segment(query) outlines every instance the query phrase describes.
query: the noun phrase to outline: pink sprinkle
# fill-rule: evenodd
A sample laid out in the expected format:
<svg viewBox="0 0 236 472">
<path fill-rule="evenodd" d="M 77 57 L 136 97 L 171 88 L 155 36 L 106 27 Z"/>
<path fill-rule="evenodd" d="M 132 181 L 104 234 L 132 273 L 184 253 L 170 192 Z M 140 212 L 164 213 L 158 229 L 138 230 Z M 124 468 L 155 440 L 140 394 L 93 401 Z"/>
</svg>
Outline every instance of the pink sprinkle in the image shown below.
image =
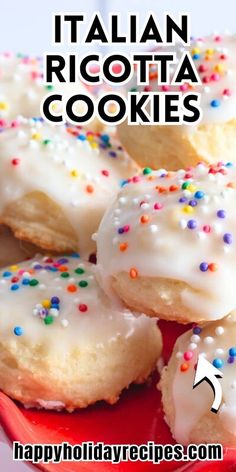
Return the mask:
<svg viewBox="0 0 236 472">
<path fill-rule="evenodd" d="M 130 228 L 130 226 L 128 225 L 127 225 L 123 226 L 124 233 L 125 231 L 126 233 L 129 232 Z"/>
<path fill-rule="evenodd" d="M 16 128 L 20 126 L 20 124 L 17 120 L 13 120 L 11 123 L 11 128 Z"/>
<path fill-rule="evenodd" d="M 204 76 L 202 80 L 203 82 L 204 83 L 209 83 L 210 81 L 210 77 L 206 76 L 205 77 Z"/>
<path fill-rule="evenodd" d="M 201 64 L 198 69 L 200 73 L 201 72 L 206 72 L 208 69 L 207 65 L 203 64 Z"/>
<path fill-rule="evenodd" d="M 188 84 L 183 84 L 179 87 L 181 91 L 186 91 L 188 88 Z"/>
<path fill-rule="evenodd" d="M 211 76 L 211 80 L 214 81 L 219 81 L 220 79 L 220 75 L 216 73 L 213 73 Z"/>
<path fill-rule="evenodd" d="M 210 225 L 204 225 L 203 227 L 203 231 L 207 233 L 210 233 L 211 232 L 211 228 Z"/>
<path fill-rule="evenodd" d="M 103 175 L 107 177 L 109 176 L 109 171 L 107 170 L 103 170 L 101 171 L 102 175 Z"/>
<path fill-rule="evenodd" d="M 218 35 L 216 37 L 215 35 L 214 41 L 218 42 L 222 41 L 222 36 Z"/>
<path fill-rule="evenodd" d="M 141 181 L 141 177 L 139 176 L 134 176 L 132 179 L 133 182 L 136 183 L 140 182 Z"/>
<path fill-rule="evenodd" d="M 154 207 L 155 210 L 159 210 L 163 208 L 163 205 L 160 203 L 156 203 L 155 202 Z"/>
<path fill-rule="evenodd" d="M 221 60 L 226 60 L 227 59 L 227 55 L 225 54 L 221 54 L 220 57 Z"/>
<path fill-rule="evenodd" d="M 224 89 L 223 91 L 223 95 L 228 96 L 232 95 L 231 94 L 231 90 L 227 88 L 228 89 Z"/>
<path fill-rule="evenodd" d="M 3 119 L 0 119 L 0 127 L 6 127 L 7 126 L 7 122 Z"/>
<path fill-rule="evenodd" d="M 183 356 L 186 361 L 187 361 L 191 360 L 193 356 L 193 352 L 191 351 L 186 351 Z"/>
<path fill-rule="evenodd" d="M 144 87 L 144 91 L 146 92 L 150 92 L 152 89 L 150 85 L 148 85 Z"/>
<path fill-rule="evenodd" d="M 19 158 L 13 158 L 11 162 L 13 166 L 18 166 L 20 163 L 21 162 Z"/>
<path fill-rule="evenodd" d="M 169 91 L 170 88 L 169 85 L 164 85 L 161 87 L 162 91 L 167 92 L 165 91 Z"/>
</svg>

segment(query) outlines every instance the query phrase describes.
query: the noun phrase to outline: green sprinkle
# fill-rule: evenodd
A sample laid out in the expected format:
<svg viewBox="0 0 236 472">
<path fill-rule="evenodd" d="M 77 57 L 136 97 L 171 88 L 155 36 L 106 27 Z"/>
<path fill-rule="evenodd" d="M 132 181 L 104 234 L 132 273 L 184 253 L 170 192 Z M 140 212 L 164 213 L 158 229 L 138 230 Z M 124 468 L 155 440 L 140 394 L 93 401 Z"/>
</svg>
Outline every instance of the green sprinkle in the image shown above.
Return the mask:
<svg viewBox="0 0 236 472">
<path fill-rule="evenodd" d="M 80 275 L 84 273 L 86 271 L 82 268 L 77 268 L 76 270 L 75 268 L 75 273 Z"/>
<path fill-rule="evenodd" d="M 185 182 L 182 184 L 182 188 L 183 190 L 187 189 L 190 184 L 189 182 Z"/>
<path fill-rule="evenodd" d="M 44 318 L 44 322 L 47 326 L 48 325 L 52 324 L 54 320 L 53 316 L 47 316 Z"/>
<path fill-rule="evenodd" d="M 132 88 L 128 91 L 132 92 L 136 92 L 139 90 L 135 87 Z"/>
<path fill-rule="evenodd" d="M 67 272 L 62 272 L 61 275 L 62 278 L 67 278 L 71 275 Z"/>
<path fill-rule="evenodd" d="M 44 87 L 48 90 L 53 90 L 54 88 L 54 86 L 52 85 L 47 85 Z"/>
<path fill-rule="evenodd" d="M 40 282 L 36 279 L 32 279 L 31 281 L 30 279 L 29 285 L 32 286 L 37 286 L 39 283 Z"/>
<path fill-rule="evenodd" d="M 149 167 L 147 167 L 143 169 L 143 174 L 146 175 L 152 173 L 152 169 Z"/>
<path fill-rule="evenodd" d="M 85 280 L 81 280 L 78 285 L 82 288 L 84 288 L 88 286 L 88 282 Z"/>
<path fill-rule="evenodd" d="M 43 141 L 43 145 L 47 145 L 51 143 L 52 141 L 50 139 L 46 139 L 44 140 Z"/>
</svg>

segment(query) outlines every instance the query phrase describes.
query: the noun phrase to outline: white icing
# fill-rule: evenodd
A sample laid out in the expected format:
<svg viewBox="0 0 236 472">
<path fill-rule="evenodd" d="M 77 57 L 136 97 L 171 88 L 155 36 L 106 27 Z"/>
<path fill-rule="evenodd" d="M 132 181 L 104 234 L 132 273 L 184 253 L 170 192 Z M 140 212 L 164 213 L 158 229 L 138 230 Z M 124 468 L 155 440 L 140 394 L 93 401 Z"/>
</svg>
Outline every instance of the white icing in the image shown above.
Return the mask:
<svg viewBox="0 0 236 472">
<path fill-rule="evenodd" d="M 219 337 L 215 337 L 215 331 L 219 326 L 217 322 L 209 324 L 202 328 L 200 335 L 200 341 L 194 351 L 192 351 L 193 356 L 189 362 L 184 359 L 184 352 L 189 351 L 189 342 L 192 336 L 192 331 L 188 331 L 177 340 L 176 349 L 183 354 L 176 357 L 176 371 L 174 375 L 172 387 L 172 395 L 174 406 L 174 413 L 175 417 L 174 426 L 174 436 L 177 441 L 188 445 L 192 430 L 201 423 L 201 418 L 209 413 L 214 399 L 213 391 L 207 382 L 202 382 L 198 387 L 193 390 L 193 384 L 195 373 L 194 365 L 196 364 L 199 355 L 203 355 L 211 364 L 215 358 L 223 361 L 223 367 L 219 369 L 223 371 L 223 378 L 219 380 L 222 388 L 222 401 L 218 414 L 223 429 L 236 436 L 236 428 L 235 424 L 236 414 L 236 397 L 235 393 L 236 377 L 236 356 L 233 363 L 228 363 L 229 355 L 229 349 L 235 346 L 235 341 L 236 329 L 235 324 L 229 316 L 220 322 L 220 326 L 224 328 L 224 333 Z M 209 336 L 214 338 L 214 343 L 206 345 L 203 340 Z M 181 363 L 188 364 L 189 368 L 184 372 L 181 371 Z M 218 352 L 214 352 L 216 344 Z"/>
<path fill-rule="evenodd" d="M 4 280 L 6 284 L 0 284 L 0 342 L 7 340 L 12 343 L 20 343 L 29 345 L 29 349 L 37 344 L 43 349 L 47 349 L 48 355 L 61 357 L 66 356 L 68 349 L 88 349 L 101 346 L 105 348 L 112 340 L 117 341 L 118 338 L 130 338 L 139 334 L 145 335 L 156 325 L 156 320 L 151 320 L 144 315 L 139 316 L 123 308 L 115 308 L 100 288 L 94 276 L 95 268 L 92 264 L 83 261 L 78 257 L 58 257 L 51 259 L 37 255 L 34 259 L 0 270 L 0 280 Z M 58 316 L 54 317 L 52 324 L 45 324 L 44 318 L 40 316 L 43 306 L 49 311 L 50 307 L 46 308 L 44 300 L 50 300 L 56 296 L 60 299 Z M 24 279 L 39 281 L 37 285 L 23 284 Z M 74 277 L 74 292 L 67 289 L 71 284 L 69 275 Z M 22 335 L 18 336 L 14 333 L 14 327 L 21 327 Z M 80 274 L 74 271 L 79 268 L 85 272 Z M 88 282 L 88 286 L 82 286 L 81 281 Z M 69 276 L 63 277 L 62 268 Z M 19 286 L 14 291 L 10 288 L 15 285 Z M 44 289 L 40 291 L 40 284 L 43 284 Z M 16 276 L 19 280 L 13 280 Z M 67 326 L 65 330 L 65 320 Z"/>
<path fill-rule="evenodd" d="M 98 268 L 104 288 L 109 291 L 110 277 L 123 271 L 129 273 L 131 268 L 136 268 L 139 276 L 160 277 L 184 282 L 188 285 L 181 293 L 181 299 L 184 309 L 205 319 L 217 319 L 226 315 L 236 307 L 236 275 L 235 271 L 236 261 L 235 245 L 236 241 L 236 219 L 234 215 L 236 193 L 235 188 L 230 188 L 228 184 L 235 186 L 236 182 L 236 168 L 216 166 L 212 170 L 220 172 L 210 179 L 209 167 L 201 165 L 190 171 L 188 178 L 184 179 L 177 173 L 169 173 L 161 171 L 154 171 L 150 174 L 141 176 L 139 182 L 133 182 L 125 186 L 117 199 L 107 211 L 101 223 L 97 236 L 97 246 Z M 188 196 L 185 203 L 180 203 L 179 199 L 185 196 L 181 185 L 186 181 L 190 183 Z M 217 270 L 202 272 L 199 267 L 202 262 L 209 264 L 215 263 Z M 145 201 L 145 194 L 150 196 L 149 207 L 140 206 L 141 202 Z M 223 238 L 228 232 L 232 237 L 232 244 L 226 244 Z M 195 196 L 196 191 L 203 191 L 205 196 L 199 200 Z M 189 220 L 194 220 L 196 224 L 196 229 L 189 229 Z M 225 218 L 221 218 L 216 214 L 220 209 L 225 211 Z M 119 227 L 114 226 L 115 218 L 119 211 Z M 119 246 L 123 243 L 127 244 L 126 250 L 121 251 Z M 197 234 L 200 229 L 205 237 L 199 239 Z M 143 224 L 140 219 L 143 215 L 149 220 Z M 176 191 L 168 191 L 172 185 L 178 186 Z M 193 207 L 188 204 L 193 199 L 198 205 Z M 129 230 L 119 234 L 119 228 L 129 228 Z M 120 197 L 125 197 L 125 203 L 120 204 Z M 154 209 L 154 204 L 159 204 L 161 209 Z M 207 212 L 201 212 L 203 207 L 207 208 Z M 197 342 L 195 335 L 191 342 Z M 152 231 L 153 225 L 159 229 Z M 186 225 L 178 224 L 184 220 Z M 167 192 L 159 191 L 160 187 Z M 226 246 L 229 252 L 223 251 Z"/>
<path fill-rule="evenodd" d="M 36 117 L 40 116 L 40 104 L 43 98 L 49 93 L 66 93 L 70 95 L 77 93 L 86 93 L 86 87 L 81 82 L 74 84 L 60 83 L 49 88 L 44 85 L 43 74 L 43 61 L 41 57 L 32 57 L 21 55 L 15 55 L 12 53 L 2 53 L 0 56 L 0 118 L 7 119 L 14 119 L 19 115 L 27 117 Z M 83 108 L 78 103 L 75 107 L 75 111 L 82 112 Z M 56 111 L 59 112 L 61 105 L 55 102 Z"/>
<path fill-rule="evenodd" d="M 95 245 L 91 240 L 91 236 L 96 230 L 102 216 L 108 204 L 118 191 L 122 180 L 128 178 L 136 172 L 137 167 L 115 140 L 109 141 L 107 145 L 98 134 L 88 133 L 82 128 L 70 128 L 66 126 L 53 126 L 40 121 L 21 119 L 11 128 L 5 128 L 0 134 L 0 213 L 4 210 L 5 206 L 32 191 L 39 191 L 44 193 L 59 205 L 70 222 L 78 236 L 78 243 L 81 253 L 86 254 L 94 250 Z M 18 166 L 11 163 L 15 159 L 19 160 Z M 87 191 L 88 186 L 93 189 L 92 193 Z M 104 170 L 109 175 L 103 175 Z M 73 135 L 67 130 L 72 130 Z"/>
<path fill-rule="evenodd" d="M 236 35 L 212 35 L 214 36 L 197 39 L 193 39 L 190 47 L 177 46 L 169 48 L 159 48 L 160 51 L 176 53 L 177 61 L 170 75 L 170 79 L 172 79 L 178 63 L 184 51 L 190 51 L 192 58 L 195 51 L 199 51 L 199 58 L 194 60 L 194 64 L 199 74 L 202 84 L 194 86 L 193 91 L 201 94 L 201 108 L 203 113 L 201 123 L 212 123 L 225 122 L 236 118 L 236 88 L 235 84 L 236 70 Z M 162 92 L 162 86 L 158 86 L 158 78 L 150 80 L 150 86 L 147 90 Z M 145 86 L 137 86 L 137 80 L 135 75 L 133 81 L 128 84 L 128 90 L 133 89 L 140 91 L 145 90 Z M 179 86 L 170 85 L 168 91 L 180 91 Z M 220 100 L 220 106 L 216 107 L 211 106 L 212 100 Z M 155 74 L 157 66 L 153 65 L 150 68 L 150 72 Z M 191 132 L 195 126 L 185 126 L 186 131 Z M 205 76 L 209 82 L 210 83 L 204 83 Z M 201 71 L 202 66 L 208 69 Z M 229 96 L 227 95 L 226 90 L 229 90 Z M 190 91 L 187 88 L 186 92 Z"/>
</svg>

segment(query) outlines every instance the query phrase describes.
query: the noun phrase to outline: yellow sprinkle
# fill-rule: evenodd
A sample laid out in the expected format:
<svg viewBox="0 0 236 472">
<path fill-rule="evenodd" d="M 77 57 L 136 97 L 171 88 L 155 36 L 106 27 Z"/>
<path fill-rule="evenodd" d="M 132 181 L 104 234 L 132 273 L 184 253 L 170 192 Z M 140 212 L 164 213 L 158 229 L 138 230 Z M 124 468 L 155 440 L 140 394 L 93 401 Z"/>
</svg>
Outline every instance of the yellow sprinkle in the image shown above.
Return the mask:
<svg viewBox="0 0 236 472">
<path fill-rule="evenodd" d="M 194 192 L 197 190 L 196 186 L 192 184 L 189 184 L 188 188 L 187 186 L 187 190 L 193 193 Z"/>
<path fill-rule="evenodd" d="M 6 110 L 10 107 L 9 106 L 6 102 L 0 102 L 0 110 Z"/>
<path fill-rule="evenodd" d="M 18 266 L 16 265 L 12 265 L 10 268 L 11 271 L 16 272 L 18 270 Z"/>
<path fill-rule="evenodd" d="M 90 145 L 91 147 L 95 149 L 96 148 L 98 148 L 98 144 L 94 141 L 95 142 L 91 142 Z"/>
<path fill-rule="evenodd" d="M 46 299 L 42 301 L 42 303 L 43 307 L 47 309 L 50 308 L 51 304 L 50 300 L 48 299 Z"/>
<path fill-rule="evenodd" d="M 194 208 L 192 206 L 188 205 L 189 206 L 184 206 L 182 210 L 185 214 L 186 213 L 190 214 L 194 212 Z"/>
<path fill-rule="evenodd" d="M 78 177 L 79 176 L 79 172 L 75 169 L 74 168 L 71 172 L 71 176 L 74 177 Z"/>
<path fill-rule="evenodd" d="M 87 135 L 87 140 L 89 141 L 93 141 L 94 140 L 94 136 L 92 135 Z"/>
<path fill-rule="evenodd" d="M 210 48 L 206 50 L 206 54 L 209 55 L 209 56 L 214 54 L 215 50 L 211 48 Z"/>
<path fill-rule="evenodd" d="M 41 138 L 41 134 L 39 133 L 33 133 L 31 137 L 32 139 L 36 140 L 40 140 Z"/>
<path fill-rule="evenodd" d="M 224 64 L 216 64 L 214 68 L 215 71 L 219 73 L 221 73 L 225 71 L 225 69 L 223 65 Z"/>
<path fill-rule="evenodd" d="M 199 54 L 200 54 L 201 50 L 198 48 L 196 47 L 191 50 L 192 55 Z"/>
</svg>

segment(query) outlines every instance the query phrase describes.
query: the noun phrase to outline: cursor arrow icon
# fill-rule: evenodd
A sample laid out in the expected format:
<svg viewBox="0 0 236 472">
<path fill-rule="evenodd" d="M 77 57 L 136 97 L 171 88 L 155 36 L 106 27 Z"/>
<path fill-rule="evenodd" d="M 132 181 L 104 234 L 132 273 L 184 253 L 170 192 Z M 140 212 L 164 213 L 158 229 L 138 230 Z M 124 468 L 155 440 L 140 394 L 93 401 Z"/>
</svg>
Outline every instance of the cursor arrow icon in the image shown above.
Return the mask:
<svg viewBox="0 0 236 472">
<path fill-rule="evenodd" d="M 214 394 L 214 401 L 211 408 L 211 412 L 217 413 L 219 409 L 221 403 L 222 397 L 222 388 L 220 383 L 218 379 L 223 377 L 223 373 L 212 365 L 209 361 L 206 360 L 203 356 L 199 356 L 193 385 L 193 389 L 197 387 L 201 382 L 206 381 L 208 382 L 212 389 Z"/>
</svg>

